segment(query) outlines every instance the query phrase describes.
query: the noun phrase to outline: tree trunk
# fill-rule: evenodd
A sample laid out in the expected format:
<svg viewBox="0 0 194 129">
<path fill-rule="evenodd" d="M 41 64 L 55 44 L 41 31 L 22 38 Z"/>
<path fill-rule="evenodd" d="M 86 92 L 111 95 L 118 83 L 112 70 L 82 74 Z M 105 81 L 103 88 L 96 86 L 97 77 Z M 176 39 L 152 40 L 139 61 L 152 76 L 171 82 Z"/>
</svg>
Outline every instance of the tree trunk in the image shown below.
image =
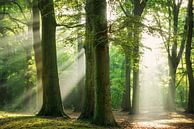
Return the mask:
<svg viewBox="0 0 194 129">
<path fill-rule="evenodd" d="M 192 4 L 192 0 L 189 0 L 188 5 L 188 24 L 187 22 L 188 26 L 188 33 L 187 37 L 186 50 L 185 58 L 186 62 L 186 66 L 188 78 L 189 84 L 189 92 L 188 105 L 188 109 L 187 109 L 189 113 L 194 113 L 194 80 L 192 66 L 191 58 L 192 42 L 193 26 L 193 19 Z"/>
<path fill-rule="evenodd" d="M 76 93 L 77 94 L 76 98 L 76 102 L 74 106 L 75 106 L 74 111 L 77 112 L 81 112 L 81 110 L 83 102 L 83 98 L 84 82 L 84 59 L 83 55 L 84 57 L 83 47 L 82 36 L 80 32 L 80 30 L 78 30 L 77 38 L 77 42 L 78 46 L 77 44 L 78 50 L 77 48 L 78 53 L 77 62 L 77 78 L 78 84 L 76 88 L 77 88 Z M 81 23 L 81 12 L 80 15 L 78 19 L 78 22 Z"/>
<path fill-rule="evenodd" d="M 68 116 L 64 113 L 61 99 L 61 95 L 60 91 L 58 73 L 57 65 L 56 46 L 56 23 L 55 18 L 53 1 L 51 0 L 43 0 L 45 1 L 40 1 L 39 5 L 41 13 L 42 21 L 42 41 L 41 45 L 42 49 L 42 75 L 43 95 L 43 104 L 41 109 L 39 113 L 37 114 L 40 116 L 47 116 L 64 117 L 68 118 Z"/>
<path fill-rule="evenodd" d="M 133 90 L 132 107 L 132 114 L 139 113 L 139 96 L 140 92 L 139 77 L 139 69 L 140 53 L 139 51 L 140 47 L 140 36 L 141 32 L 140 25 L 139 25 L 141 22 L 141 15 L 142 15 L 144 10 L 146 6 L 147 0 L 138 1 L 134 0 L 136 1 L 133 1 L 133 7 L 134 5 L 133 12 L 134 17 L 135 15 L 136 21 L 133 25 L 134 29 L 133 38 L 134 44 L 133 53 L 134 57 L 133 62 Z"/>
<path fill-rule="evenodd" d="M 132 108 L 132 113 L 134 114 L 138 114 L 139 112 L 139 94 L 140 90 L 139 81 L 139 59 L 138 59 L 139 57 L 139 56 L 135 58 L 133 64 L 134 62 L 133 67 L 133 93 Z M 134 49 L 134 55 L 139 55 L 139 47 L 136 47 L 136 49 Z"/>
<path fill-rule="evenodd" d="M 108 40 L 107 27 L 106 8 L 106 0 L 93 0 L 94 10 L 93 8 L 94 18 L 94 38 L 95 46 L 96 66 L 96 86 L 95 93 L 96 97 L 95 102 L 94 119 L 93 121 L 95 124 L 107 126 L 113 126 L 117 125 L 112 112 L 111 101 L 110 87 L 109 70 L 109 53 Z"/>
<path fill-rule="evenodd" d="M 134 26 L 135 30 L 133 39 L 134 41 L 133 56 L 134 54 L 133 65 L 133 93 L 132 108 L 132 113 L 134 114 L 139 113 L 139 94 L 140 90 L 139 79 L 139 67 L 140 55 L 139 50 L 140 40 L 139 42 L 140 38 L 140 29 L 138 25 L 134 24 Z"/>
<path fill-rule="evenodd" d="M 33 27 L 33 46 L 35 58 L 36 69 L 36 73 L 37 83 L 36 81 L 37 87 L 37 92 L 36 107 L 37 112 L 41 107 L 43 99 L 42 96 L 42 82 L 41 78 L 42 74 L 42 58 L 41 47 L 40 30 L 40 14 L 37 1 L 35 0 L 33 0 L 33 5 L 32 9 L 33 21 L 32 25 Z"/>
<path fill-rule="evenodd" d="M 85 46 L 86 64 L 86 77 L 85 81 L 84 96 L 84 101 L 81 114 L 79 117 L 79 119 L 85 119 L 90 120 L 93 118 L 94 112 L 94 94 L 95 76 L 95 64 L 94 47 L 94 36 L 93 19 L 93 1 L 91 0 L 87 0 L 86 3 L 86 8 L 85 6 L 86 14 L 86 36 L 85 43 L 84 48 Z"/>
<path fill-rule="evenodd" d="M 174 61 L 176 61 L 171 58 L 173 57 L 168 57 L 169 71 L 170 80 L 169 82 L 168 93 L 167 100 L 168 98 L 167 103 L 167 110 L 170 111 L 174 111 L 175 109 L 175 105 L 176 91 L 175 93 L 176 89 L 176 71 L 177 69 L 173 62 Z"/>
<path fill-rule="evenodd" d="M 127 111 L 131 113 L 132 108 L 131 105 L 131 86 L 130 82 L 131 76 L 131 66 L 130 68 L 131 64 L 131 59 L 130 59 L 131 57 L 129 56 L 129 52 L 125 52 L 125 90 L 123 96 L 122 107 L 123 111 Z"/>
</svg>

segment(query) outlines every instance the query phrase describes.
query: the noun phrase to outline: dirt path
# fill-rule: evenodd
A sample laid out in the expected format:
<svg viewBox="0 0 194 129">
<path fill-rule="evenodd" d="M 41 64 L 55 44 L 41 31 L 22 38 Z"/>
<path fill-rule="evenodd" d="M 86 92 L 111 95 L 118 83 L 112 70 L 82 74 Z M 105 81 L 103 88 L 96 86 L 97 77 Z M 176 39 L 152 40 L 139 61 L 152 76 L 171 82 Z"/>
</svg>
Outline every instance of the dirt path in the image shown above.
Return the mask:
<svg viewBox="0 0 194 129">
<path fill-rule="evenodd" d="M 151 113 L 136 115 L 128 115 L 128 113 L 126 112 L 114 112 L 116 118 L 121 127 L 125 129 L 132 129 L 130 128 L 139 129 L 194 129 L 194 115 L 192 115 L 181 113 L 171 112 L 173 113 Z"/>
<path fill-rule="evenodd" d="M 114 114 L 117 121 L 120 127 L 119 129 L 194 129 L 194 115 L 173 112 L 171 113 L 147 113 L 136 115 L 130 115 L 126 112 L 114 111 Z M 41 128 L 50 129 L 56 129 L 60 128 L 61 129 L 118 129 L 118 127 L 114 128 L 107 128 L 94 125 L 89 123 L 90 122 L 77 121 L 77 117 L 78 117 L 80 113 L 76 113 L 71 111 L 66 111 L 66 113 L 72 118 L 68 120 L 65 120 L 62 118 L 37 117 L 33 115 L 8 113 L 9 112 L 0 112 L 0 129 L 11 129 L 9 128 L 17 129 L 24 128 L 43 129 Z"/>
</svg>

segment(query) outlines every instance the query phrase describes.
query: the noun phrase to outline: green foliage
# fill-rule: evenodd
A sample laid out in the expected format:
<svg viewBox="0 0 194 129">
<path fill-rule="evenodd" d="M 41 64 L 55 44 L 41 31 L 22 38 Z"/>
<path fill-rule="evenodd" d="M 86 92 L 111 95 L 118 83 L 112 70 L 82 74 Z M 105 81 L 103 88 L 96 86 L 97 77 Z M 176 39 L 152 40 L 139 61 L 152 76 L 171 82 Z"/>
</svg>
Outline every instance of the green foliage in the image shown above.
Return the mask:
<svg viewBox="0 0 194 129">
<path fill-rule="evenodd" d="M 125 77 L 124 72 L 125 74 L 124 69 L 124 55 L 123 55 L 120 47 L 112 46 L 111 45 L 110 52 L 110 75 L 111 87 L 112 103 L 113 108 L 120 108 L 122 100 L 123 93 L 125 84 L 124 83 Z"/>
</svg>

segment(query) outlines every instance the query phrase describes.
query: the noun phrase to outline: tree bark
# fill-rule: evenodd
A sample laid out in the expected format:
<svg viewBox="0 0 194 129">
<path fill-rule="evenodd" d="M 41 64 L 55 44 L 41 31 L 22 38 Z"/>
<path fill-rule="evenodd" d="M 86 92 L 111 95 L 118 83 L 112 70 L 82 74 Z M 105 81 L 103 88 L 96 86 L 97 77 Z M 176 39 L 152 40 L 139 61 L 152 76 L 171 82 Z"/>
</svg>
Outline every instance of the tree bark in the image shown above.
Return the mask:
<svg viewBox="0 0 194 129">
<path fill-rule="evenodd" d="M 33 20 L 32 26 L 33 32 L 33 46 L 35 59 L 36 69 L 36 73 L 37 83 L 36 81 L 37 87 L 37 92 L 36 107 L 37 112 L 40 108 L 42 104 L 43 99 L 42 96 L 42 82 L 41 78 L 42 74 L 42 59 L 41 46 L 40 29 L 40 14 L 38 6 L 38 2 L 35 0 L 33 0 L 32 12 Z"/>
<path fill-rule="evenodd" d="M 86 0 L 86 8 L 85 6 L 86 14 L 86 36 L 84 48 L 85 48 L 86 64 L 86 75 L 84 93 L 84 101 L 81 114 L 78 119 L 81 119 L 92 120 L 94 113 L 94 95 L 95 77 L 95 62 L 94 45 L 94 36 L 93 19 L 93 1 L 91 0 Z"/>
<path fill-rule="evenodd" d="M 188 17 L 187 15 L 188 21 L 188 32 L 187 36 L 186 49 L 185 58 L 186 62 L 186 66 L 188 78 L 189 84 L 189 92 L 188 105 L 188 109 L 187 109 L 189 113 L 194 113 L 194 80 L 193 73 L 192 64 L 191 57 L 192 43 L 193 27 L 193 14 L 192 9 L 193 11 L 192 6 L 192 0 L 189 0 L 188 3 Z"/>
<path fill-rule="evenodd" d="M 63 117 L 68 118 L 68 117 L 64 112 L 62 103 L 61 99 L 61 95 L 60 91 L 58 73 L 57 63 L 56 48 L 56 25 L 54 9 L 53 0 L 44 0 L 40 1 L 39 6 L 41 12 L 42 24 L 42 41 L 41 45 L 42 49 L 42 75 L 43 95 L 43 104 L 41 109 L 39 113 L 37 114 L 40 116 L 46 116 Z"/>
<path fill-rule="evenodd" d="M 109 53 L 108 40 L 108 36 L 107 31 L 108 31 L 107 27 L 106 8 L 106 0 L 93 0 L 94 14 L 94 38 L 95 46 L 96 66 L 96 84 L 95 95 L 96 97 L 95 102 L 94 119 L 93 121 L 95 124 L 107 126 L 114 126 L 117 125 L 112 112 L 111 101 L 110 87 L 109 70 Z"/>
<path fill-rule="evenodd" d="M 122 107 L 123 111 L 128 111 L 130 114 L 132 109 L 131 104 L 131 80 L 130 82 L 131 78 L 131 66 L 130 68 L 131 64 L 131 56 L 128 54 L 131 53 L 127 51 L 126 53 L 125 51 L 125 90 L 123 96 Z"/>
<path fill-rule="evenodd" d="M 140 95 L 139 91 L 140 93 L 139 77 L 139 57 L 140 59 L 139 50 L 139 42 L 136 42 L 135 48 L 134 48 L 133 52 L 134 56 L 135 54 L 136 56 L 133 61 L 133 93 L 132 108 L 132 114 L 138 114 L 139 112 L 139 93 Z M 134 38 L 136 37 L 137 38 L 135 35 Z"/>
<path fill-rule="evenodd" d="M 167 106 L 167 110 L 170 111 L 174 111 L 175 109 L 175 104 L 176 92 L 175 94 L 176 88 L 176 83 L 175 85 L 176 81 L 176 71 L 177 69 L 175 65 L 175 61 L 176 60 L 172 59 L 173 58 L 169 56 L 168 58 L 169 70 L 170 82 L 169 80 L 168 94 L 167 99 L 168 97 Z"/>
</svg>

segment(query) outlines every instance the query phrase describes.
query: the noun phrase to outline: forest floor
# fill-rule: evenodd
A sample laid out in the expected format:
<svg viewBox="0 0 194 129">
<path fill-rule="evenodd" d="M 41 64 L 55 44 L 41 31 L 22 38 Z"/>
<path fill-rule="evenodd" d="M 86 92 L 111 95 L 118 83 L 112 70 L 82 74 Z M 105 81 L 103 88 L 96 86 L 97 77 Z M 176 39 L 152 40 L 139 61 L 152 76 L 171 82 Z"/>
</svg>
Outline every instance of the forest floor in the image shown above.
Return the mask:
<svg viewBox="0 0 194 129">
<path fill-rule="evenodd" d="M 78 121 L 76 119 L 79 115 L 79 113 L 75 113 L 68 111 L 67 114 L 72 118 L 68 120 L 64 120 L 63 118 L 50 118 L 36 117 L 31 115 L 23 114 L 19 114 L 4 112 L 0 112 L 0 129 L 11 129 L 9 128 L 18 129 L 22 129 L 20 128 L 27 129 L 35 129 L 39 128 L 48 129 L 59 129 L 57 128 L 64 129 L 119 129 L 117 128 L 126 129 L 194 129 L 194 115 L 173 112 L 169 113 L 148 113 L 136 115 L 130 115 L 129 116 L 127 112 L 124 112 L 114 111 L 115 117 L 119 125 L 119 127 L 113 128 L 107 128 L 93 125 L 88 122 Z"/>
</svg>

